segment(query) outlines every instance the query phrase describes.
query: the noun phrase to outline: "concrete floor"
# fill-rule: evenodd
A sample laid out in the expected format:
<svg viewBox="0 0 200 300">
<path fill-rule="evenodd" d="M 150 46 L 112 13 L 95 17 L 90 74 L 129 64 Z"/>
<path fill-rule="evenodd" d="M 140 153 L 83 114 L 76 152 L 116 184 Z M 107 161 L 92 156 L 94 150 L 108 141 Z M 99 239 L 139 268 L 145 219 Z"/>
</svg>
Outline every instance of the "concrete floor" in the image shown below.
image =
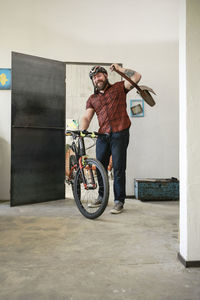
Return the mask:
<svg viewBox="0 0 200 300">
<path fill-rule="evenodd" d="M 7 300 L 58 300 L 89 300 L 108 299 L 158 300 L 165 299 L 174 300 L 179 299 L 200 300 L 200 268 L 187 269 L 177 260 L 178 244 L 178 202 L 144 202 L 128 199 L 125 206 L 125 211 L 119 215 L 112 215 L 108 213 L 113 204 L 111 202 L 104 214 L 98 219 L 92 221 L 85 218 L 78 211 L 72 198 L 52 202 L 9 208 L 9 202 L 0 202 L 0 300 Z"/>
</svg>

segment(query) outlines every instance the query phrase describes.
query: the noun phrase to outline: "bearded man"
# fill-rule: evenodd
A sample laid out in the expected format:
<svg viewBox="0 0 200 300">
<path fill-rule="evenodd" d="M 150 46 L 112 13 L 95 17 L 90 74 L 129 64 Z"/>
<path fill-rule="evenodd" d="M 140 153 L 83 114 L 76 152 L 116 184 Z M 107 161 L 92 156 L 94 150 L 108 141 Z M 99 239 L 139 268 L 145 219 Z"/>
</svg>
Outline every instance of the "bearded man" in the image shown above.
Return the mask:
<svg viewBox="0 0 200 300">
<path fill-rule="evenodd" d="M 99 133 L 103 133 L 106 135 L 98 136 L 96 147 L 96 157 L 103 165 L 106 171 L 108 166 L 111 154 L 112 155 L 112 159 L 114 174 L 114 207 L 110 212 L 113 214 L 118 214 L 122 212 L 124 206 L 126 194 L 126 171 L 127 149 L 129 142 L 129 130 L 131 123 L 126 108 L 126 95 L 133 87 L 127 80 L 118 82 L 111 85 L 108 80 L 108 74 L 105 68 L 101 66 L 94 66 L 90 71 L 89 76 L 94 86 L 94 94 L 91 95 L 87 101 L 85 113 L 81 121 L 81 130 L 87 130 L 94 115 L 96 112 L 99 124 Z M 120 67 L 117 63 L 110 66 L 111 72 L 115 69 L 120 71 L 129 77 L 136 83 L 140 82 L 141 76 L 138 72 Z M 99 195 L 95 202 L 90 204 L 90 207 L 96 207 L 100 206 L 102 197 Z"/>
</svg>

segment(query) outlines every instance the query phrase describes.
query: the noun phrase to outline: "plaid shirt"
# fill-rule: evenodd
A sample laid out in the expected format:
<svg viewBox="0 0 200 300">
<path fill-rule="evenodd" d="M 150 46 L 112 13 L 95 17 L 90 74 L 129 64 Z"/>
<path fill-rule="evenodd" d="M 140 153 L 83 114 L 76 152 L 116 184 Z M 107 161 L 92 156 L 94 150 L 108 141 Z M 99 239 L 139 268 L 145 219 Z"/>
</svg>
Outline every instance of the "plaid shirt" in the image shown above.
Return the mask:
<svg viewBox="0 0 200 300">
<path fill-rule="evenodd" d="M 99 133 L 104 133 L 117 132 L 121 131 L 130 127 L 131 123 L 128 115 L 126 109 L 126 95 L 128 91 L 124 89 L 124 81 L 120 81 L 115 83 L 116 84 L 111 85 L 102 93 L 99 92 L 96 94 L 91 95 L 87 101 L 86 105 L 86 109 L 91 108 L 96 112 L 99 123 L 100 128 L 99 129 Z"/>
</svg>

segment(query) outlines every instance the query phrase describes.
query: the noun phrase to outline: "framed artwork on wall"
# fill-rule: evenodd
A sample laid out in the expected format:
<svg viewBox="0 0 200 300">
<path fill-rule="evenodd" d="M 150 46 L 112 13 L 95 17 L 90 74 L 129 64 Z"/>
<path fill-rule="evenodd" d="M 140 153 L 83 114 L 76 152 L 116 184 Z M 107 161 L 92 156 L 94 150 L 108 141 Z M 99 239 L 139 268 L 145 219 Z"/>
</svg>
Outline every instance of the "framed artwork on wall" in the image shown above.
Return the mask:
<svg viewBox="0 0 200 300">
<path fill-rule="evenodd" d="M 11 88 L 11 69 L 6 69 L 0 68 L 0 90 L 10 90 Z"/>
<path fill-rule="evenodd" d="M 144 100 L 142 99 L 131 99 L 130 102 L 130 116 L 133 117 L 144 117 Z"/>
</svg>

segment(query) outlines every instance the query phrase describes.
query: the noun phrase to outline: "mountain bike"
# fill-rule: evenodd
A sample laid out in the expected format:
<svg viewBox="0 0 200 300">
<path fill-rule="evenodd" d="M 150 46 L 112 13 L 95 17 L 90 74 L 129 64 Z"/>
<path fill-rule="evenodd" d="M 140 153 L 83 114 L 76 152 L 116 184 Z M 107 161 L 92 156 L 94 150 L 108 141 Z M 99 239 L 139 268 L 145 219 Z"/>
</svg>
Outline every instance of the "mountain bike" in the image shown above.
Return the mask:
<svg viewBox="0 0 200 300">
<path fill-rule="evenodd" d="M 66 183 L 70 184 L 72 188 L 73 195 L 77 206 L 82 215 L 90 219 L 94 219 L 100 216 L 104 211 L 108 203 L 109 193 L 109 186 L 108 175 L 100 161 L 94 158 L 91 158 L 86 155 L 86 151 L 84 139 L 87 137 L 92 139 L 96 139 L 100 134 L 96 132 L 83 131 L 77 130 L 66 130 L 66 136 L 71 136 L 73 140 L 70 147 L 74 154 L 70 155 L 69 160 L 69 166 L 70 170 L 68 175 L 66 177 Z M 100 206 L 96 207 L 92 207 L 92 205 L 99 196 L 101 200 Z"/>
</svg>

